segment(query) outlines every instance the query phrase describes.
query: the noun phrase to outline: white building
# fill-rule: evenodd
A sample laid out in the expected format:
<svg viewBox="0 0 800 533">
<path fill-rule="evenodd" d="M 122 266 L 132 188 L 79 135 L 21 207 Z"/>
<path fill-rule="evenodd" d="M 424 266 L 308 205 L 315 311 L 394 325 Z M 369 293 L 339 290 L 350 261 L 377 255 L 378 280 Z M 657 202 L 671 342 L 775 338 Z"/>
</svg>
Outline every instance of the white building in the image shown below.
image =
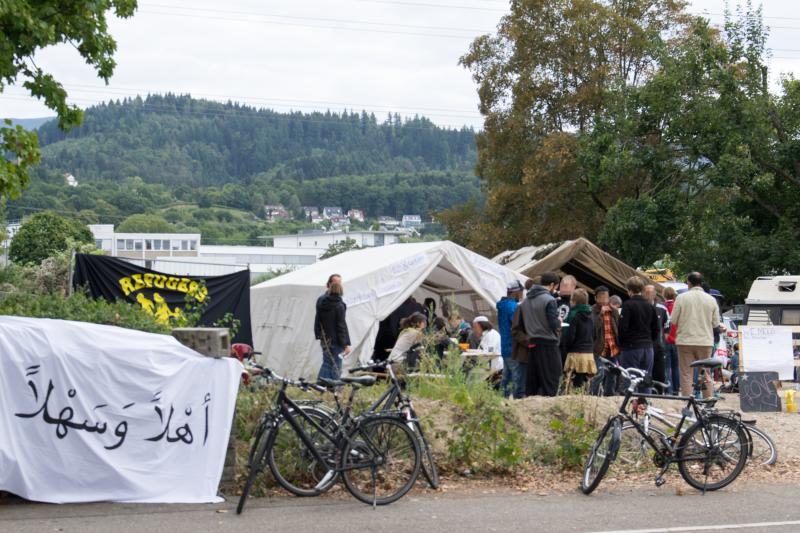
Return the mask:
<svg viewBox="0 0 800 533">
<path fill-rule="evenodd" d="M 365 222 L 366 217 L 364 211 L 360 209 L 351 209 L 347 211 L 347 216 L 349 219 L 357 221 L 362 223 Z"/>
<path fill-rule="evenodd" d="M 324 207 L 322 213 L 323 218 L 330 219 L 334 217 L 343 217 L 343 211 L 341 207 Z"/>
<path fill-rule="evenodd" d="M 289 235 L 269 236 L 275 248 L 296 248 L 326 250 L 329 245 L 343 242 L 349 239 L 355 240 L 358 247 L 371 247 L 388 245 L 398 243 L 400 238 L 406 235 L 403 231 L 332 231 L 326 232 L 320 231 L 310 231 Z"/>
<path fill-rule="evenodd" d="M 403 215 L 400 225 L 405 228 L 418 228 L 422 226 L 422 220 L 420 215 Z"/>
<path fill-rule="evenodd" d="M 98 224 L 88 226 L 95 239 L 95 246 L 115 257 L 149 260 L 166 257 L 197 257 L 202 235 L 193 233 L 115 233 L 113 225 Z"/>
<path fill-rule="evenodd" d="M 388 228 L 395 228 L 399 226 L 399 222 L 395 218 L 387 216 L 379 216 L 378 219 L 378 225 Z"/>
<path fill-rule="evenodd" d="M 64 175 L 67 185 L 71 187 L 76 187 L 78 186 L 78 182 L 76 178 L 70 173 L 64 173 Z"/>
<path fill-rule="evenodd" d="M 18 232 L 22 224 L 20 221 L 11 221 L 6 226 L 6 237 L 5 235 L 6 240 L 4 244 L 7 246 Z"/>
</svg>

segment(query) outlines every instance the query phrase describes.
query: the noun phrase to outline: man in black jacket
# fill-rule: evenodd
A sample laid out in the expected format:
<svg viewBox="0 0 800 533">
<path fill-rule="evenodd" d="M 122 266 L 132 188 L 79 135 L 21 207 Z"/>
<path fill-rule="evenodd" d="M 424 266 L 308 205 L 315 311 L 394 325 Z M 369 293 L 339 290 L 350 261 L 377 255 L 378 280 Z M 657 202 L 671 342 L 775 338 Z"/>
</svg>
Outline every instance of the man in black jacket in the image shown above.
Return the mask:
<svg viewBox="0 0 800 533">
<path fill-rule="evenodd" d="M 327 292 L 317 300 L 314 327 L 315 337 L 321 342 L 323 359 L 319 373 L 318 378 L 338 379 L 341 372 L 342 358 L 350 353 L 350 341 L 348 328 L 346 322 L 346 305 L 342 298 L 343 290 L 341 283 L 333 282 L 329 284 Z"/>
<path fill-rule="evenodd" d="M 528 395 L 556 396 L 562 371 L 562 364 L 559 346 L 559 336 L 561 324 L 558 313 L 557 301 L 553 295 L 559 283 L 559 278 L 557 274 L 549 272 L 542 275 L 541 285 L 533 285 L 519 307 L 520 320 L 528 337 L 528 358 L 526 391 Z"/>
<path fill-rule="evenodd" d="M 640 278 L 635 276 L 627 279 L 626 286 L 630 298 L 623 303 L 619 324 L 619 338 L 621 350 L 619 362 L 622 367 L 626 368 L 635 367 L 652 374 L 654 359 L 654 344 L 661 332 L 655 307 L 642 296 L 644 281 Z"/>
</svg>

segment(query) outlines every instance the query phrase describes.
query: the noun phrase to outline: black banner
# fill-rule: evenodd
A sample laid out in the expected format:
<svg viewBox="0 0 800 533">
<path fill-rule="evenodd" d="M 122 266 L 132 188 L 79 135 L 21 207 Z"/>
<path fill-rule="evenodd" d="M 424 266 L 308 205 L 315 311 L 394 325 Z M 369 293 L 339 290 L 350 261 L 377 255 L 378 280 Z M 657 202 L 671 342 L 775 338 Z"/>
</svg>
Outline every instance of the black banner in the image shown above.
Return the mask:
<svg viewBox="0 0 800 533">
<path fill-rule="evenodd" d="M 92 297 L 111 301 L 124 300 L 141 306 L 143 310 L 155 316 L 159 321 L 168 322 L 170 318 L 179 316 L 186 304 L 188 294 L 200 303 L 205 305 L 199 325 L 211 326 L 229 312 L 240 321 L 240 328 L 232 342 L 252 343 L 249 293 L 251 273 L 247 270 L 227 275 L 207 277 L 191 276 L 179 276 L 161 273 L 109 256 L 77 254 L 73 282 L 74 287 L 87 286 Z"/>
</svg>

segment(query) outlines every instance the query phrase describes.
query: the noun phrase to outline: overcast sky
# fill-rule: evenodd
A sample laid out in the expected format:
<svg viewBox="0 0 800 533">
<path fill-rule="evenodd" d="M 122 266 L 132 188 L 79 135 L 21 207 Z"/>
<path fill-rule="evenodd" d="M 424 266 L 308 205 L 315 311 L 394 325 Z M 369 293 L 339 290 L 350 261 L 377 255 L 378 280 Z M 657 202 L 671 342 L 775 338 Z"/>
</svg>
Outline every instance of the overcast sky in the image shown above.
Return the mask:
<svg viewBox="0 0 800 533">
<path fill-rule="evenodd" d="M 140 0 L 140 8 L 132 19 L 111 21 L 110 28 L 118 43 L 117 68 L 109 86 L 105 86 L 81 60 L 71 45 L 53 47 L 40 53 L 36 62 L 64 83 L 73 102 L 83 107 L 115 97 L 170 91 L 221 100 L 230 99 L 279 110 L 369 109 L 381 118 L 390 111 L 425 114 L 443 126 L 480 125 L 475 88 L 468 72 L 457 64 L 474 36 L 492 31 L 508 4 L 503 0 L 240 0 L 214 1 Z M 799 0 L 764 0 L 765 23 L 771 27 L 770 45 L 774 50 L 771 64 L 774 82 L 780 72 L 800 72 L 800 6 Z M 26 118 L 54 115 L 19 87 L 9 87 L 0 98 L 0 117 Z M 708 14 L 712 21 L 721 23 L 725 0 L 693 0 L 691 12 Z"/>
</svg>

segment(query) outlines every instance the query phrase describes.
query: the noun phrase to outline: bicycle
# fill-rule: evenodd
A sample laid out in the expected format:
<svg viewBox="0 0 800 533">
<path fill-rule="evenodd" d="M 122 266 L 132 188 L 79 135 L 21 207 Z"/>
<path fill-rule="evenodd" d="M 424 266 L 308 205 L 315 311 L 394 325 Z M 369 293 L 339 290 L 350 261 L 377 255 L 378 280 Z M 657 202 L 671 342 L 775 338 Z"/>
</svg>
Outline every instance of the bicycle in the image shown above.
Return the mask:
<svg viewBox="0 0 800 533">
<path fill-rule="evenodd" d="M 367 408 L 365 413 L 401 413 L 408 426 L 418 439 L 421 453 L 421 467 L 423 475 L 431 488 L 438 489 L 440 485 L 438 471 L 431 446 L 426 437 L 419 417 L 415 411 L 410 397 L 406 391 L 405 384 L 396 374 L 391 360 L 377 362 L 371 361 L 362 366 L 350 369 L 350 373 L 369 371 L 384 370 L 391 384 L 382 395 Z M 316 401 L 308 401 L 300 407 L 314 412 L 315 416 L 330 419 L 320 423 L 325 427 L 331 427 L 337 424 L 343 409 L 337 393 L 337 383 L 333 380 L 322 379 L 318 382 L 333 394 L 336 407 L 332 409 L 326 405 Z"/>
<path fill-rule="evenodd" d="M 408 426 L 417 436 L 422 454 L 422 472 L 431 488 L 438 489 L 439 485 L 439 478 L 438 471 L 431 447 L 425 436 L 419 417 L 415 411 L 410 397 L 406 392 L 405 383 L 398 378 L 394 370 L 392 362 L 388 360 L 378 362 L 370 361 L 366 365 L 351 369 L 351 372 L 356 372 L 373 370 L 385 370 L 391 384 L 389 388 L 368 408 L 366 412 L 385 412 L 399 411 L 404 417 Z"/>
<path fill-rule="evenodd" d="M 286 390 L 290 386 L 321 391 L 326 389 L 302 380 L 295 381 L 279 376 L 268 369 L 253 365 L 281 385 L 277 395 L 276 406 L 267 417 L 273 426 L 256 440 L 248 475 L 237 509 L 237 514 L 241 513 L 254 481 L 266 462 L 272 474 L 281 486 L 297 496 L 315 496 L 327 491 L 340 477 L 349 492 L 357 499 L 374 506 L 390 504 L 403 496 L 413 487 L 419 473 L 421 460 L 418 440 L 399 415 L 369 413 L 355 417 L 351 416 L 352 401 L 358 388 L 374 385 L 374 376 L 344 377 L 340 383 L 352 384 L 353 389 L 340 421 L 333 427 L 309 414 L 308 410 L 288 397 Z"/>
<path fill-rule="evenodd" d="M 664 476 L 671 465 L 676 462 L 682 478 L 691 486 L 704 492 L 721 489 L 735 480 L 741 472 L 747 460 L 747 437 L 736 416 L 724 416 L 718 413 L 707 413 L 701 407 L 701 403 L 692 396 L 682 396 L 658 395 L 647 392 L 640 392 L 639 388 L 650 388 L 654 386 L 666 389 L 667 385 L 650 379 L 639 369 L 625 369 L 617 366 L 602 357 L 601 362 L 607 365 L 609 369 L 627 378 L 630 382 L 616 415 L 612 415 L 600 432 L 593 446 L 586 464 L 581 482 L 581 489 L 586 495 L 595 490 L 605 475 L 611 463 L 616 459 L 621 446 L 623 426 L 631 425 L 654 453 L 651 461 L 661 469 L 655 480 L 656 486 L 662 486 L 666 481 Z M 627 410 L 634 395 L 640 398 L 656 398 L 686 401 L 675 435 L 670 436 L 644 428 Z M 683 431 L 683 426 L 693 413 L 695 420 L 689 428 Z M 714 481 L 708 481 L 713 475 Z"/>
<path fill-rule="evenodd" d="M 748 439 L 748 460 L 753 459 L 762 465 L 773 465 L 777 460 L 778 453 L 776 445 L 766 433 L 755 426 L 757 420 L 740 420 L 746 432 Z M 667 432 L 675 431 L 676 425 L 670 419 L 679 420 L 680 416 L 654 407 L 644 400 L 641 402 L 647 407 L 642 414 L 644 427 L 648 428 L 652 418 L 665 426 Z M 704 368 L 710 371 L 722 368 L 722 361 L 714 357 L 696 361 L 689 365 L 696 368 Z M 725 400 L 723 396 L 704 399 L 701 404 L 706 411 L 720 413 L 716 407 L 717 402 Z M 694 394 L 698 394 L 708 386 L 708 381 L 699 379 L 693 385 Z M 640 415 L 636 399 L 631 413 L 635 417 Z M 665 432 L 659 428 L 653 428 L 657 432 Z M 690 418 L 689 421 L 695 421 Z"/>
</svg>

